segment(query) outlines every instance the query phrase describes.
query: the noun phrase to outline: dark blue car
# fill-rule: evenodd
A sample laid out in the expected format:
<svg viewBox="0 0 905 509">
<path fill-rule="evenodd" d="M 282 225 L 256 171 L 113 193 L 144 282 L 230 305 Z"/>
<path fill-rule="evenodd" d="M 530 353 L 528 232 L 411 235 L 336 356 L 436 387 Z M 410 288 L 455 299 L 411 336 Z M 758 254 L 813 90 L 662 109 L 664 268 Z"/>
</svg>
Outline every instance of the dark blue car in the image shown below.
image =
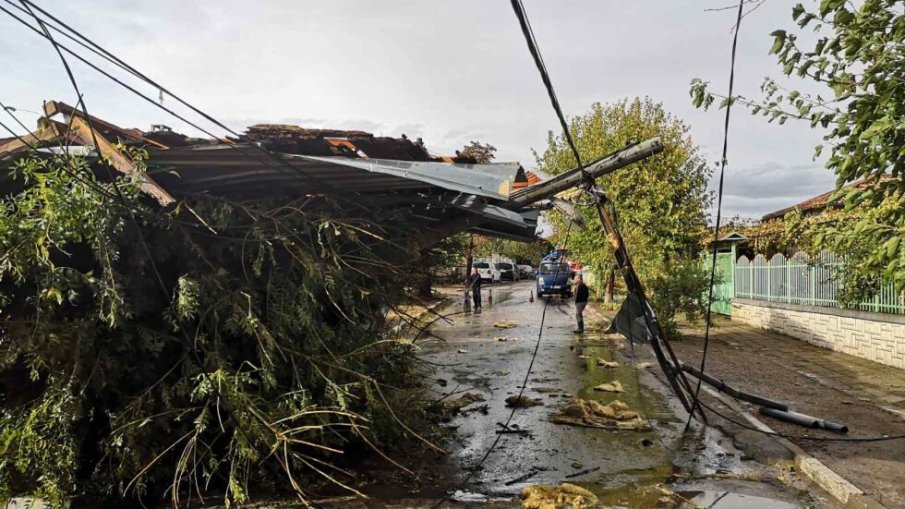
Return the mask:
<svg viewBox="0 0 905 509">
<path fill-rule="evenodd" d="M 538 296 L 551 295 L 560 295 L 565 298 L 569 298 L 572 296 L 571 281 L 572 276 L 569 264 L 565 262 L 553 261 L 542 261 L 538 270 L 536 290 Z"/>
</svg>

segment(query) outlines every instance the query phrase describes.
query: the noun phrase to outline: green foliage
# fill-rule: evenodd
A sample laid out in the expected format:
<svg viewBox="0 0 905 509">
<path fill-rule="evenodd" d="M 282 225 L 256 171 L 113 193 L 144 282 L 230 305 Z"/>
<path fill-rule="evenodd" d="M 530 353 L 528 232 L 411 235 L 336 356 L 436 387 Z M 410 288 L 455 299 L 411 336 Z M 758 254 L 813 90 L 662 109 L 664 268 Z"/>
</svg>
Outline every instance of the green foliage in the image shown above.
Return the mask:
<svg viewBox="0 0 905 509">
<path fill-rule="evenodd" d="M 668 261 L 662 270 L 647 281 L 647 289 L 651 295 L 651 303 L 656 313 L 658 320 L 665 330 L 670 338 L 679 337 L 676 321 L 678 315 L 683 314 L 690 324 L 698 323 L 699 318 L 706 316 L 707 308 L 708 287 L 710 282 L 710 275 L 709 266 L 705 267 L 698 259 L 687 258 Z M 714 284 L 719 284 L 718 279 Z"/>
<path fill-rule="evenodd" d="M 57 505 L 72 496 L 128 496 L 153 500 L 167 492 L 175 504 L 188 493 L 223 493 L 227 504 L 244 502 L 250 489 L 289 486 L 304 496 L 316 478 L 343 481 L 330 462 L 352 444 L 389 445 L 404 437 L 390 403 L 407 404 L 409 420 L 418 416 L 412 345 L 384 336 L 384 309 L 403 299 L 413 231 L 389 238 L 380 225 L 412 223 L 404 212 L 373 216 L 365 223 L 326 203 L 242 203 L 204 198 L 182 203 L 166 216 L 148 204 L 135 181 L 118 180 L 118 186 L 97 180 L 84 159 L 56 156 L 21 160 L 12 175 L 21 188 L 0 202 L 0 390 L 0 498 L 26 493 L 46 497 Z"/>
<path fill-rule="evenodd" d="M 552 250 L 553 246 L 549 241 L 539 238 L 532 242 L 522 242 L 479 235 L 475 235 L 475 256 L 482 257 L 489 257 L 493 254 L 497 254 L 514 259 L 521 264 L 525 264 L 536 266 L 541 258 Z"/>
<path fill-rule="evenodd" d="M 494 159 L 497 148 L 489 144 L 476 141 L 471 141 L 456 153 L 463 157 L 473 157 L 478 164 L 490 163 Z"/>
<path fill-rule="evenodd" d="M 797 27 L 792 30 L 776 30 L 771 35 L 774 41 L 770 53 L 776 54 L 784 74 L 806 80 L 823 89 L 823 93 L 809 93 L 784 87 L 771 78 L 762 85 L 764 99 L 752 101 L 740 96 L 731 99 L 772 121 L 800 120 L 825 131 L 824 144 L 815 148 L 815 158 L 821 155 L 825 144 L 830 150 L 826 166 L 837 174 L 837 197 L 844 203 L 844 213 L 832 221 L 823 221 L 795 233 L 806 236 L 804 243 L 845 255 L 849 266 L 845 283 L 851 288 L 870 288 L 861 283 L 881 275 L 892 280 L 900 290 L 905 290 L 905 242 L 899 241 L 905 233 L 905 88 L 905 13 L 900 0 L 871 0 L 855 3 L 832 0 L 822 0 L 816 10 L 797 3 L 791 11 Z M 695 106 L 707 108 L 720 96 L 709 91 L 706 82 L 697 79 L 692 82 L 691 93 Z M 844 184 L 866 178 L 866 185 L 844 188 Z M 722 97 L 721 108 L 730 100 Z"/>
<path fill-rule="evenodd" d="M 664 147 L 663 152 L 634 165 L 598 179 L 598 183 L 613 203 L 619 214 L 619 225 L 634 264 L 644 282 L 660 273 L 676 257 L 689 257 L 698 250 L 699 241 L 706 228 L 706 208 L 711 198 L 705 187 L 711 172 L 688 134 L 688 127 L 680 120 L 664 111 L 661 105 L 649 99 L 636 98 L 609 105 L 595 103 L 587 114 L 572 119 L 570 129 L 584 161 L 589 162 L 614 152 L 630 142 L 660 136 Z M 612 249 L 598 220 L 596 208 L 584 205 L 581 209 L 588 227 L 583 230 L 573 226 L 568 241 L 569 250 L 597 274 L 605 275 L 613 265 Z M 562 137 L 554 137 L 551 132 L 548 139 L 548 148 L 537 160 L 541 171 L 554 175 L 575 167 L 574 158 Z M 561 214 L 551 213 L 550 217 L 555 229 L 554 241 L 559 245 L 565 243 L 568 224 Z"/>
</svg>

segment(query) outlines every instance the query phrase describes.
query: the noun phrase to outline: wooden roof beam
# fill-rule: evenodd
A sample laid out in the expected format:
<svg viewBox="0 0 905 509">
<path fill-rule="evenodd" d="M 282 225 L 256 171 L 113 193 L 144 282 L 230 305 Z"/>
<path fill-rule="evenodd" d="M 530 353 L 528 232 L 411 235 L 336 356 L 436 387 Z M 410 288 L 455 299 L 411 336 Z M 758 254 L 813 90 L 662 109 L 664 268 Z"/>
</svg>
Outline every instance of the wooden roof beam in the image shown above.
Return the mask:
<svg viewBox="0 0 905 509">
<path fill-rule="evenodd" d="M 100 157 L 110 163 L 116 170 L 125 175 L 137 175 L 142 189 L 146 193 L 150 195 L 161 205 L 166 206 L 175 202 L 174 198 L 148 175 L 139 171 L 131 161 L 118 150 L 95 128 L 92 134 L 92 128 L 81 116 L 73 116 L 71 120 L 72 128 L 77 134 L 80 141 L 86 145 L 95 146 Z"/>
<path fill-rule="evenodd" d="M 87 115 L 81 110 L 59 101 L 49 100 L 44 103 L 44 111 L 47 118 L 51 118 L 55 115 L 60 114 L 64 116 L 68 121 L 71 117 L 86 119 L 94 126 L 96 130 L 111 131 L 121 137 L 148 144 L 165 149 L 170 147 L 149 139 L 138 133 L 123 128 L 91 115 Z"/>
</svg>

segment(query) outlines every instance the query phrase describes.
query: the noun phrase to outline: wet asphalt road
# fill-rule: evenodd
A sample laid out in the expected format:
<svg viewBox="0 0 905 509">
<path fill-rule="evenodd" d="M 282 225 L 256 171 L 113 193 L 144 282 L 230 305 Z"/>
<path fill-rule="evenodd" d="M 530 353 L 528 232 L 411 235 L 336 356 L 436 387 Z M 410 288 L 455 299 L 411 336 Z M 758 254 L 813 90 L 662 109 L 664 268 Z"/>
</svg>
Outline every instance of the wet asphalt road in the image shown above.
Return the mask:
<svg viewBox="0 0 905 509">
<path fill-rule="evenodd" d="M 495 449 L 454 498 L 465 503 L 510 498 L 528 484 L 571 482 L 589 488 L 600 496 L 603 504 L 626 507 L 655 507 L 662 493 L 655 487 L 663 482 L 686 498 L 719 509 L 754 507 L 772 508 L 831 507 L 781 483 L 764 480 L 776 477 L 763 466 L 744 457 L 725 436 L 712 429 L 681 438 L 685 415 L 660 382 L 644 369 L 633 370 L 629 361 L 630 347 L 620 336 L 591 332 L 580 336 L 570 332 L 575 328 L 573 303 L 555 298 L 548 304 L 541 343 L 524 395 L 542 400 L 543 405 L 515 410 L 511 428 L 527 430 L 528 434 L 503 434 Z M 451 317 L 451 323 L 439 321 L 432 332 L 446 341 L 424 340 L 421 357 L 437 365 L 433 390 L 453 400 L 465 393 L 481 394 L 486 401 L 472 404 L 447 425 L 455 429 L 455 438 L 450 446 L 453 461 L 463 479 L 492 444 L 511 411 L 503 400 L 518 393 L 534 351 L 546 300 L 527 301 L 534 282 L 484 286 L 484 310 L 479 314 L 468 312 Z M 618 432 L 550 423 L 549 416 L 557 408 L 575 396 L 607 403 L 618 398 L 652 422 L 654 432 Z M 615 394 L 593 391 L 593 386 L 619 379 L 626 392 Z M 618 368 L 598 368 L 597 357 L 621 362 Z M 505 320 L 517 323 L 513 329 L 495 328 L 493 323 Z M 461 293 L 446 313 L 463 310 Z"/>
</svg>

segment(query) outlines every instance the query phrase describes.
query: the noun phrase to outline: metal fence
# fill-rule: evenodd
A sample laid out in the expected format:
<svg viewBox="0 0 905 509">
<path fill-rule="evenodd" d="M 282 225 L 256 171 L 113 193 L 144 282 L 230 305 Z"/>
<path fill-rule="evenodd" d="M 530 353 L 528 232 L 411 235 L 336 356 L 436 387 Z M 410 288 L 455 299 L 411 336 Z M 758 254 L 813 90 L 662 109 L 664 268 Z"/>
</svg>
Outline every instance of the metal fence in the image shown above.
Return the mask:
<svg viewBox="0 0 905 509">
<path fill-rule="evenodd" d="M 739 258 L 735 265 L 735 297 L 740 298 L 805 305 L 837 308 L 842 307 L 835 298 L 842 285 L 836 276 L 843 260 L 830 253 L 823 252 L 812 260 L 802 253 L 797 253 L 788 259 L 779 253 L 768 260 L 761 254 L 749 261 L 746 257 Z M 905 314 L 905 297 L 897 291 L 891 282 L 883 286 L 878 294 L 871 300 L 859 303 L 855 308 L 865 311 L 884 313 Z"/>
</svg>

